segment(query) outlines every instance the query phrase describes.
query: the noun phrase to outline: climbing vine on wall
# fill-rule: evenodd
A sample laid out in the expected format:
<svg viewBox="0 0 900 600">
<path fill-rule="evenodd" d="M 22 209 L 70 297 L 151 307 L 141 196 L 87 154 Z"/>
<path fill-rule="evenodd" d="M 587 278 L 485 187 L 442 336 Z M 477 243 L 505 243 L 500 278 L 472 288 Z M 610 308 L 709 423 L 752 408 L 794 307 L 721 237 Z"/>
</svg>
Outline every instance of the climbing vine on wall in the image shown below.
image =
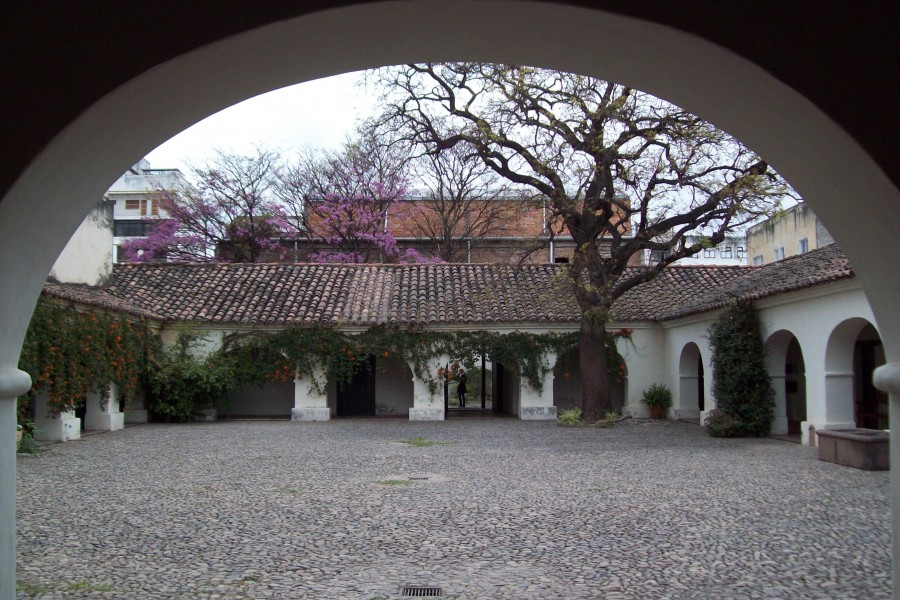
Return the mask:
<svg viewBox="0 0 900 600">
<path fill-rule="evenodd" d="M 39 300 L 29 325 L 20 357 L 19 368 L 31 374 L 34 392 L 47 392 L 50 410 L 54 414 L 81 406 L 89 392 L 100 392 L 101 402 L 105 400 L 105 386 L 111 382 L 117 385 L 120 400 L 124 409 L 142 387 L 148 364 L 160 350 L 159 337 L 152 333 L 145 322 L 128 320 L 105 313 L 77 311 L 74 307 L 42 296 Z"/>
<path fill-rule="evenodd" d="M 432 360 L 445 355 L 449 362 L 468 370 L 474 368 L 483 352 L 487 360 L 498 361 L 522 377 L 532 389 L 540 390 L 546 373 L 553 366 L 546 364 L 545 356 L 549 351 L 561 356 L 578 346 L 578 332 L 537 334 L 516 331 L 504 334 L 484 331 L 430 331 L 417 328 L 403 329 L 378 325 L 361 333 L 353 334 L 333 328 L 289 328 L 278 331 L 258 331 L 234 334 L 226 338 L 222 351 L 222 359 L 233 361 L 238 379 L 243 383 L 264 383 L 289 380 L 294 377 L 294 368 L 300 377 L 309 381 L 321 392 L 327 381 L 348 381 L 362 362 L 374 355 L 380 364 L 392 357 L 409 364 L 417 378 L 427 381 L 433 392 L 449 374 L 435 368 Z M 630 339 L 631 331 L 623 329 L 609 333 L 610 363 L 618 367 L 620 360 L 615 343 L 617 339 Z"/>
</svg>

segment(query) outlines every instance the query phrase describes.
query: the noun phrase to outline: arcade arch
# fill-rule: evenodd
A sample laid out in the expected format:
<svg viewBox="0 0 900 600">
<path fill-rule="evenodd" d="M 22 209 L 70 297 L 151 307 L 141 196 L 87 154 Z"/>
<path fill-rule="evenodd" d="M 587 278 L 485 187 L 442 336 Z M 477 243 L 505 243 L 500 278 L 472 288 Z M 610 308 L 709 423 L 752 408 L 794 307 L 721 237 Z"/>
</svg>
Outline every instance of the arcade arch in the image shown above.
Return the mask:
<svg viewBox="0 0 900 600">
<path fill-rule="evenodd" d="M 418 60 L 485 59 L 558 68 L 615 80 L 658 95 L 719 125 L 764 155 L 805 197 L 851 259 L 882 329 L 886 359 L 900 357 L 900 326 L 893 294 L 900 288 L 900 274 L 884 256 L 897 255 L 900 243 L 894 232 L 900 217 L 900 192 L 856 141 L 801 95 L 750 62 L 708 42 L 675 29 L 611 13 L 552 2 L 493 0 L 448 3 L 438 0 L 414 2 L 373 2 L 307 14 L 234 36 L 184 54 L 123 83 L 83 113 L 53 139 L 21 175 L 0 203 L 0 278 L 16 284 L 0 286 L 0 427 L 5 433 L 0 456 L 0 595 L 14 594 L 15 462 L 11 431 L 15 418 L 15 397 L 29 388 L 29 377 L 16 369 L 19 351 L 31 311 L 45 277 L 72 232 L 111 181 L 152 148 L 203 117 L 253 95 L 309 79 L 374 66 Z M 892 363 L 880 375 L 881 386 L 900 393 L 900 364 Z M 900 483 L 894 490 L 894 530 L 900 529 Z M 864 198 L 854 206 L 854 219 L 845 219 L 846 198 Z M 567 32 L 566 45 L 545 34 L 547 30 Z M 853 178 L 823 177 L 836 172 L 853 172 Z M 296 60 L 314 55 L 319 60 Z"/>
<path fill-rule="evenodd" d="M 849 427 L 861 427 L 879 429 L 889 429 L 888 402 L 887 394 L 876 389 L 872 383 L 874 370 L 885 363 L 885 349 L 878 331 L 868 320 L 856 317 L 842 321 L 832 331 L 828 339 L 825 357 L 825 409 L 829 421 L 844 423 Z"/>
<path fill-rule="evenodd" d="M 766 353 L 766 366 L 775 394 L 775 407 L 773 424 L 771 431 L 772 435 L 800 434 L 802 421 L 807 421 L 805 364 L 802 349 L 796 336 L 790 330 L 779 330 L 770 335 L 765 343 Z"/>
<path fill-rule="evenodd" d="M 700 420 L 700 414 L 706 411 L 705 373 L 701 354 L 698 344 L 689 341 L 682 349 L 679 362 L 679 380 L 678 401 L 679 415 L 683 418 Z"/>
</svg>

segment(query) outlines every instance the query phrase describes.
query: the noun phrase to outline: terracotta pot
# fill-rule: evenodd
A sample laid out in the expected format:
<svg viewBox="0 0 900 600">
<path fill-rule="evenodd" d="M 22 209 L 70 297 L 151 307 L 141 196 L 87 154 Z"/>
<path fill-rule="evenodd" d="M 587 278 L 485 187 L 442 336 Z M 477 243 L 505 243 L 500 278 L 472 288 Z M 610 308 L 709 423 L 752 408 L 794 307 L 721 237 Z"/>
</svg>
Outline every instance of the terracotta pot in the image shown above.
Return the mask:
<svg viewBox="0 0 900 600">
<path fill-rule="evenodd" d="M 650 411 L 650 417 L 653 419 L 661 419 L 665 418 L 668 410 L 668 408 L 664 406 L 658 405 L 654 405 L 649 407 Z"/>
</svg>

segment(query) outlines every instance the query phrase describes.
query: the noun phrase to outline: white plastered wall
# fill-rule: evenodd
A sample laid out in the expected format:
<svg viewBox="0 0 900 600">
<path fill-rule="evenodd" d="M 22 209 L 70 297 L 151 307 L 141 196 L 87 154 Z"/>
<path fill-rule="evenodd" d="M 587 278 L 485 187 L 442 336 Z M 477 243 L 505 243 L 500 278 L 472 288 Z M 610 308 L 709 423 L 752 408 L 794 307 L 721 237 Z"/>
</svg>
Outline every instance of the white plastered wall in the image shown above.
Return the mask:
<svg viewBox="0 0 900 600">
<path fill-rule="evenodd" d="M 351 70 L 421 60 L 487 60 L 552 67 L 614 80 L 658 95 L 719 125 L 765 157 L 804 196 L 851 259 L 871 302 L 885 346 L 888 364 L 876 373 L 876 385 L 891 392 L 892 413 L 900 409 L 900 320 L 896 303 L 900 272 L 887 257 L 900 255 L 900 191 L 854 139 L 804 97 L 749 61 L 709 42 L 676 29 L 607 12 L 553 2 L 492 0 L 462 1 L 422 0 L 415 2 L 380 2 L 319 11 L 227 38 L 146 70 L 85 110 L 32 161 L 0 203 L 0 279 L 17 283 L 0 288 L 0 553 L 0 596 L 15 595 L 15 398 L 30 387 L 28 375 L 17 370 L 18 357 L 30 314 L 46 274 L 93 202 L 125 170 L 154 147 L 204 117 L 248 97 L 291 84 Z M 900 475 L 892 481 L 893 528 L 900 532 Z M 846 198 L 858 198 L 852 219 L 846 219 Z M 892 444 L 892 462 L 900 465 L 900 443 Z M 900 535 L 893 536 L 893 555 L 900 561 Z M 894 591 L 900 598 L 900 568 L 895 568 Z M 566 31 L 564 45 L 545 31 Z M 166 98 L 166 111 L 158 110 L 159 98 Z M 834 178 L 838 172 L 852 172 L 854 177 Z M 315 62 L 297 59 L 315 55 Z M 55 203 L 64 196 L 72 202 Z"/>
</svg>

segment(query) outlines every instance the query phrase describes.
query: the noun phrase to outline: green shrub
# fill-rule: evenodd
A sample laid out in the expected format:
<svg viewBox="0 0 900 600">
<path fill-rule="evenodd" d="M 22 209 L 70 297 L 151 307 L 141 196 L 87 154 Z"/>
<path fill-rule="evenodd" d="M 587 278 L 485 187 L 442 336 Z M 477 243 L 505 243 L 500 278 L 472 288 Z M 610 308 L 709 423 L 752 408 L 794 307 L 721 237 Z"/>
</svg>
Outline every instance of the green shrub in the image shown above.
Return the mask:
<svg viewBox="0 0 900 600">
<path fill-rule="evenodd" d="M 668 408 L 672 407 L 672 392 L 666 385 L 654 383 L 644 391 L 642 400 L 648 407 L 657 406 Z"/>
<path fill-rule="evenodd" d="M 744 428 L 742 422 L 729 415 L 728 415 L 717 409 L 714 409 L 708 413 L 705 424 L 709 434 L 714 437 L 740 437 L 744 435 Z"/>
<path fill-rule="evenodd" d="M 713 378 L 713 392 L 719 412 L 737 422 L 737 424 L 729 422 L 727 427 L 716 426 L 708 431 L 712 436 L 718 431 L 740 430 L 739 435 L 756 436 L 768 436 L 774 416 L 774 391 L 764 362 L 765 350 L 761 336 L 759 320 L 749 301 L 739 301 L 719 317 L 710 327 L 708 332 L 712 356 Z"/>
<path fill-rule="evenodd" d="M 155 366 L 149 374 L 147 396 L 145 400 L 146 406 L 156 420 L 182 422 L 190 420 L 200 409 L 213 407 L 217 401 L 224 399 L 233 391 L 237 384 L 232 362 L 224 359 L 218 354 L 203 358 L 193 355 L 192 349 L 197 340 L 189 336 L 180 336 L 175 346 L 159 357 Z"/>
</svg>

